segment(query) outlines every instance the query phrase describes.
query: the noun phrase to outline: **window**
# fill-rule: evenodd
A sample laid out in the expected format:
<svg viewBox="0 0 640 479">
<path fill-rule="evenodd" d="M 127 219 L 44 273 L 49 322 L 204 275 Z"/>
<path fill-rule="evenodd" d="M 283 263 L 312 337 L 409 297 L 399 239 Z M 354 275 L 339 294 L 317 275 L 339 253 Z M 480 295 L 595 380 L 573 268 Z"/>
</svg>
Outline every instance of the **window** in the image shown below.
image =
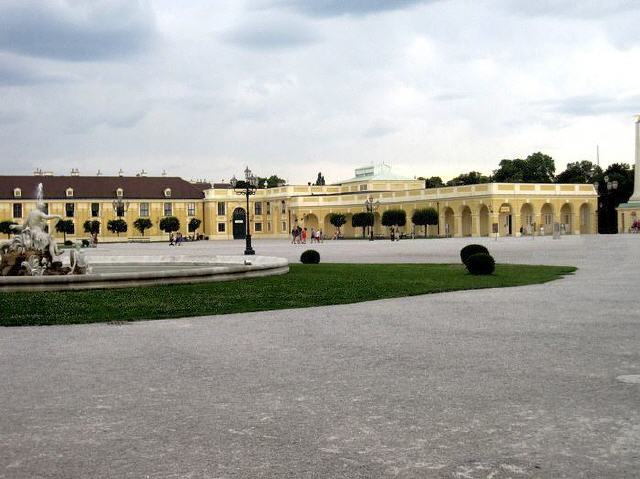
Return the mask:
<svg viewBox="0 0 640 479">
<path fill-rule="evenodd" d="M 283 232 L 287 232 L 287 226 L 285 221 L 282 221 L 281 226 L 281 231 Z"/>
<path fill-rule="evenodd" d="M 225 214 L 225 203 L 223 202 L 218 202 L 217 205 L 217 214 L 220 216 L 224 216 Z"/>
<path fill-rule="evenodd" d="M 525 215 L 525 217 L 524 224 L 528 225 L 532 225 L 534 222 L 534 216 L 532 215 Z"/>
<path fill-rule="evenodd" d="M 122 198 L 124 193 L 123 194 L 123 189 L 121 188 L 117 188 L 116 192 L 116 196 L 119 198 Z"/>
<path fill-rule="evenodd" d="M 124 216 L 125 214 L 125 209 L 124 205 L 117 205 L 116 208 L 116 216 L 119 218 Z"/>
<path fill-rule="evenodd" d="M 359 190 L 362 191 L 367 191 L 368 188 L 366 187 L 369 185 L 364 184 L 363 185 L 359 185 Z"/>
<path fill-rule="evenodd" d="M 171 216 L 172 214 L 172 203 L 164 203 L 164 216 Z"/>
<path fill-rule="evenodd" d="M 267 222 L 267 231 L 270 232 L 271 232 L 271 222 Z"/>
<path fill-rule="evenodd" d="M 266 214 L 269 215 L 271 214 L 270 202 L 266 202 Z"/>
<path fill-rule="evenodd" d="M 255 232 L 262 232 L 262 223 L 260 222 L 256 222 L 254 226 Z"/>
<path fill-rule="evenodd" d="M 551 225 L 553 222 L 553 215 L 550 213 L 548 213 L 543 215 L 543 220 L 545 225 Z"/>
<path fill-rule="evenodd" d="M 147 202 L 141 202 L 139 206 L 139 213 L 140 217 L 149 217 L 149 203 Z"/>
<path fill-rule="evenodd" d="M 68 217 L 73 217 L 74 215 L 74 203 L 66 203 L 65 206 L 65 216 Z"/>
<path fill-rule="evenodd" d="M 256 202 L 254 203 L 255 207 L 255 215 L 262 215 L 262 202 Z"/>
<path fill-rule="evenodd" d="M 99 203 L 91 203 L 91 216 L 94 217 L 99 217 L 100 215 L 100 207 Z"/>
<path fill-rule="evenodd" d="M 170 188 L 166 188 L 164 191 L 164 196 L 168 198 L 170 198 L 172 193 Z"/>
<path fill-rule="evenodd" d="M 70 225 L 70 229 L 68 233 L 68 234 L 73 235 L 75 234 L 75 225 L 72 221 L 71 227 Z"/>
<path fill-rule="evenodd" d="M 222 223 L 218 223 L 218 232 L 221 233 L 225 232 L 226 224 L 221 222 Z"/>
<path fill-rule="evenodd" d="M 13 193 L 15 198 L 21 198 L 21 189 L 19 188 L 15 188 Z"/>
<path fill-rule="evenodd" d="M 22 204 L 20 203 L 14 203 L 13 206 L 13 218 L 22 218 Z"/>
<path fill-rule="evenodd" d="M 284 214 L 286 213 L 286 205 L 284 200 L 282 200 L 281 203 L 281 213 Z M 286 231 L 286 227 L 285 230 L 283 231 Z"/>
<path fill-rule="evenodd" d="M 72 188 L 67 188 L 66 191 L 66 196 L 68 197 L 72 197 L 74 196 L 74 192 Z"/>
<path fill-rule="evenodd" d="M 188 203 L 187 206 L 187 215 L 190 216 L 195 216 L 196 214 L 196 207 L 195 203 Z"/>
</svg>

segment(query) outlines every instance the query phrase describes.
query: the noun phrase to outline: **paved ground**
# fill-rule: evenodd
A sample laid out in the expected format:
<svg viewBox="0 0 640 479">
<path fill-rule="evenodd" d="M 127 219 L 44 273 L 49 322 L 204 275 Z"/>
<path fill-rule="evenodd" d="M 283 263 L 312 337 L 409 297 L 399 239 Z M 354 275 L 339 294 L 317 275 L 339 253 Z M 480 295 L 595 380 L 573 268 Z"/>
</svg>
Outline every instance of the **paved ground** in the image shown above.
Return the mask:
<svg viewBox="0 0 640 479">
<path fill-rule="evenodd" d="M 303 477 L 614 478 L 638 477 L 640 466 L 640 385 L 616 380 L 619 375 L 640 375 L 640 236 L 484 240 L 499 261 L 575 265 L 581 268 L 575 275 L 550 284 L 507 289 L 458 292 L 321 308 L 125 324 L 0 329 L 0 477 L 115 477 Z M 393 262 L 456 261 L 459 249 L 468 239 L 379 242 L 342 241 L 317 245 L 324 260 Z M 182 254 L 211 254 L 243 251 L 241 242 L 201 243 L 180 247 Z M 258 253 L 297 258 L 303 247 L 275 241 L 256 243 Z M 95 254 L 168 250 L 168 245 L 116 245 L 96 250 Z"/>
</svg>

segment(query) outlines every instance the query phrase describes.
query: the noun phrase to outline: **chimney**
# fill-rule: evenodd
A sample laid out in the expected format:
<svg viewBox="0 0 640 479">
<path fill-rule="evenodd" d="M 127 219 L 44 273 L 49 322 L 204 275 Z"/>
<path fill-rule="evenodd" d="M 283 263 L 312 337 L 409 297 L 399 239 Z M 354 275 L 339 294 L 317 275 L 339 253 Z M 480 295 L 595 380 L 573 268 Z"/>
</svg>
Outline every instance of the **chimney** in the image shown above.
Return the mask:
<svg viewBox="0 0 640 479">
<path fill-rule="evenodd" d="M 147 175 L 147 173 L 143 168 L 139 174 L 140 177 L 146 177 Z"/>
<path fill-rule="evenodd" d="M 125 176 L 124 175 L 124 171 L 120 168 L 118 172 L 118 176 L 121 177 Z"/>
<path fill-rule="evenodd" d="M 640 115 L 636 115 L 635 130 L 635 163 L 634 186 L 634 191 L 632 195 L 629 200 L 629 202 L 640 202 Z"/>
<path fill-rule="evenodd" d="M 33 176 L 43 176 L 43 172 L 42 169 L 38 168 L 33 171 Z"/>
<path fill-rule="evenodd" d="M 99 168 L 96 174 L 96 176 L 102 176 L 101 170 Z"/>
<path fill-rule="evenodd" d="M 77 177 L 78 175 L 79 177 L 79 170 L 77 168 L 73 168 L 71 171 L 71 176 Z"/>
<path fill-rule="evenodd" d="M 162 173 L 162 177 L 166 177 L 167 175 L 166 170 L 163 169 Z"/>
</svg>

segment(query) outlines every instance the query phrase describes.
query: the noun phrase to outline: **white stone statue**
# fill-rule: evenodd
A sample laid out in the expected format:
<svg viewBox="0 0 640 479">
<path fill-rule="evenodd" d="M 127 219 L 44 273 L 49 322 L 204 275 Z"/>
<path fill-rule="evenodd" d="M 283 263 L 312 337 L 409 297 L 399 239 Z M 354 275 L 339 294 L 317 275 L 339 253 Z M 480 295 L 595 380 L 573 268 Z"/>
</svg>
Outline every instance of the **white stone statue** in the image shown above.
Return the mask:
<svg viewBox="0 0 640 479">
<path fill-rule="evenodd" d="M 32 248 L 43 253 L 48 251 L 52 259 L 61 254 L 55 241 L 45 230 L 48 221 L 52 219 L 63 219 L 58 215 L 48 215 L 38 208 L 30 211 L 23 225 L 12 225 L 11 228 L 19 234 L 13 241 L 19 244 L 15 246 L 25 249 Z M 12 250 L 12 243 L 9 243 L 9 250 Z"/>
</svg>

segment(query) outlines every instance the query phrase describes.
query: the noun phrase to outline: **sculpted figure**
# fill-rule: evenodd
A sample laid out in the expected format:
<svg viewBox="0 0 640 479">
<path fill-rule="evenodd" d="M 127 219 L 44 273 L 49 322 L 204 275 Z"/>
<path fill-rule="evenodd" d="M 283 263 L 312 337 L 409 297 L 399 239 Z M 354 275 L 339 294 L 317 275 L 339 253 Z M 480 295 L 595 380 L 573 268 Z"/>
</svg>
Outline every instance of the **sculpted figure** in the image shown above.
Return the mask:
<svg viewBox="0 0 640 479">
<path fill-rule="evenodd" d="M 61 254 L 56 243 L 45 230 L 48 221 L 52 219 L 63 219 L 58 215 L 48 215 L 38 208 L 30 211 L 23 225 L 12 225 L 11 228 L 21 235 L 20 247 L 24 248 L 33 248 L 44 253 L 48 252 L 52 259 Z"/>
</svg>

